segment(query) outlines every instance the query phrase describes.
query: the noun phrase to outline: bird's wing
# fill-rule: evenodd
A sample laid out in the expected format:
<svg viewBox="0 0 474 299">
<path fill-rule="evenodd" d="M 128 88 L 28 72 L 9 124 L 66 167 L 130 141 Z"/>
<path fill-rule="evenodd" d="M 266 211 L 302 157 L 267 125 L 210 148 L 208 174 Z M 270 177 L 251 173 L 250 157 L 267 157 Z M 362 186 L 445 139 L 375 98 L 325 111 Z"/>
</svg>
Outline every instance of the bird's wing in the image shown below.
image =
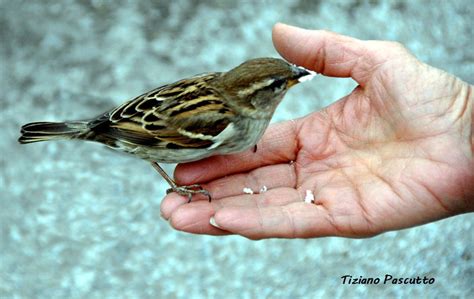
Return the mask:
<svg viewBox="0 0 474 299">
<path fill-rule="evenodd" d="M 216 78 L 221 73 L 211 73 L 190 78 L 168 85 L 163 86 L 141 95 L 127 102 L 108 113 L 108 125 L 105 133 L 109 137 L 133 144 L 151 146 L 158 148 L 178 149 L 183 148 L 209 148 L 215 144 L 218 135 L 228 128 L 225 133 L 229 133 L 233 127 L 231 122 L 237 113 L 227 105 L 220 94 L 214 89 L 209 86 L 209 82 Z"/>
</svg>

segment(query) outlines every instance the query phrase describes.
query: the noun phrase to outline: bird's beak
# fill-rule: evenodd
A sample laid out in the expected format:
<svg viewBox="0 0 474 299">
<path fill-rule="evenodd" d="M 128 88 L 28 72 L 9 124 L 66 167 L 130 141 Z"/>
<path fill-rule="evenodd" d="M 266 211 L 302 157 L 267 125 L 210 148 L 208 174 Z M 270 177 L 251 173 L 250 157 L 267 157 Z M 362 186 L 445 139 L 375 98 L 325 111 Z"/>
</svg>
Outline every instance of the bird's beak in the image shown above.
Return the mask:
<svg viewBox="0 0 474 299">
<path fill-rule="evenodd" d="M 309 70 L 299 66 L 292 66 L 293 77 L 289 80 L 288 85 L 288 87 L 291 87 L 301 82 L 307 81 L 312 79 L 315 75 L 316 77 L 316 72 Z"/>
</svg>

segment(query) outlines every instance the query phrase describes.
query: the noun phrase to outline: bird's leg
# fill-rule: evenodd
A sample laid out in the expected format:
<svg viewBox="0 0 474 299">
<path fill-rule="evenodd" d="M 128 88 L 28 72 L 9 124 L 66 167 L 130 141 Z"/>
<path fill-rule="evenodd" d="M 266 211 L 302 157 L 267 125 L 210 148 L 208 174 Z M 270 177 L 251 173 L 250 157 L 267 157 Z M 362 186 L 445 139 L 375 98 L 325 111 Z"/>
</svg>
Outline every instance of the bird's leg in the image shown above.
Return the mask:
<svg viewBox="0 0 474 299">
<path fill-rule="evenodd" d="M 257 144 L 255 144 L 253 150 L 254 153 L 258 152 L 257 151 Z"/>
<path fill-rule="evenodd" d="M 211 198 L 210 193 L 206 190 L 203 189 L 199 184 L 195 184 L 186 186 L 178 186 L 166 173 L 159 165 L 157 162 L 151 162 L 151 163 L 155 170 L 157 170 L 163 178 L 167 181 L 171 188 L 166 191 L 167 195 L 168 194 L 172 192 L 175 192 L 181 195 L 189 197 L 188 198 L 188 203 L 192 201 L 192 196 L 195 194 L 202 194 L 208 197 L 209 198 L 209 202 L 211 202 Z"/>
</svg>

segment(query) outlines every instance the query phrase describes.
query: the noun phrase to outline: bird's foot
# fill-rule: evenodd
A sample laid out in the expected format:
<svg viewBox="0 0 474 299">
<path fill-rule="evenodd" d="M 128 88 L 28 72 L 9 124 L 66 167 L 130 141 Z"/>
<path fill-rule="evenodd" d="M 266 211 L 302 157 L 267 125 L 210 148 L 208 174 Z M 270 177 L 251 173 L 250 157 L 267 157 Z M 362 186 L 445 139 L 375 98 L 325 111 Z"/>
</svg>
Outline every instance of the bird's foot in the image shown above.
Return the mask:
<svg viewBox="0 0 474 299">
<path fill-rule="evenodd" d="M 191 185 L 183 186 L 178 186 L 170 188 L 165 192 L 168 194 L 172 192 L 175 192 L 183 196 L 187 196 L 188 198 L 188 203 L 190 203 L 194 194 L 202 194 L 208 197 L 210 203 L 211 201 L 211 196 L 209 192 L 201 187 L 199 184 L 195 184 Z"/>
</svg>

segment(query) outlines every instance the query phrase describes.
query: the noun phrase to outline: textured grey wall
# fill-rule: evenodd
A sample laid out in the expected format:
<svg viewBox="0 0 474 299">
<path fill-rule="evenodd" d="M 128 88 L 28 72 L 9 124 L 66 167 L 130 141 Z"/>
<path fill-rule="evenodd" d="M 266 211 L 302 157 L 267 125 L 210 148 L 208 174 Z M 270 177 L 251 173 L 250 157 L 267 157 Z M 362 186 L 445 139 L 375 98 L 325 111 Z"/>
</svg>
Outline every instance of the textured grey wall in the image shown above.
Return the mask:
<svg viewBox="0 0 474 299">
<path fill-rule="evenodd" d="M 228 69 L 251 57 L 277 55 L 271 44 L 271 27 L 277 21 L 313 28 L 325 28 L 365 39 L 388 39 L 401 41 L 423 61 L 453 73 L 472 84 L 474 76 L 473 25 L 474 11 L 471 1 L 217 1 L 164 1 L 152 3 L 144 1 L 61 1 L 15 1 L 1 0 L 0 5 L 1 112 L 0 245 L 0 298 L 177 298 L 226 296 L 244 298 L 266 297 L 281 298 L 336 296 L 340 297 L 369 296 L 466 297 L 474 293 L 473 222 L 472 213 L 408 230 L 387 233 L 371 239 L 356 240 L 336 238 L 301 240 L 268 240 L 256 242 L 237 237 L 213 237 L 189 235 L 172 230 L 159 215 L 159 205 L 166 187 L 163 181 L 147 163 L 106 149 L 96 144 L 61 142 L 21 146 L 16 143 L 21 123 L 38 120 L 80 119 L 96 115 L 148 89 L 200 72 Z M 301 116 L 329 104 L 350 91 L 355 85 L 350 79 L 319 78 L 292 90 L 277 111 L 275 121 L 286 120 Z M 427 276 L 436 277 L 436 284 L 427 286 L 357 286 L 341 285 L 340 275 L 382 276 L 387 273 L 400 277 Z"/>
</svg>

